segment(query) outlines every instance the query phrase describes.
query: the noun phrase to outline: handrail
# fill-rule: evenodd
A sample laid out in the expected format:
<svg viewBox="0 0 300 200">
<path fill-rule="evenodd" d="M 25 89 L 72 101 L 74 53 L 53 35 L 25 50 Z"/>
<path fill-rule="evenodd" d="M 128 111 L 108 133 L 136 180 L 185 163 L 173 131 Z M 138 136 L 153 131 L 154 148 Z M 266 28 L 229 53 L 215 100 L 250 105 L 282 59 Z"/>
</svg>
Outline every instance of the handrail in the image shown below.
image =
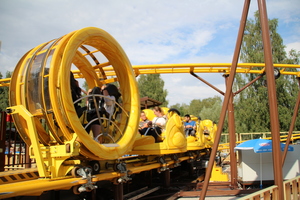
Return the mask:
<svg viewBox="0 0 300 200">
<path fill-rule="evenodd" d="M 256 192 L 240 198 L 238 199 L 243 200 L 250 200 L 261 199 L 261 198 L 265 200 L 279 200 L 278 197 L 278 186 L 276 185 L 274 185 L 267 188 L 260 190 Z M 284 186 L 284 194 L 285 200 L 294 200 L 299 198 L 300 192 L 300 176 L 297 176 L 297 177 L 287 180 L 283 182 Z"/>
</svg>

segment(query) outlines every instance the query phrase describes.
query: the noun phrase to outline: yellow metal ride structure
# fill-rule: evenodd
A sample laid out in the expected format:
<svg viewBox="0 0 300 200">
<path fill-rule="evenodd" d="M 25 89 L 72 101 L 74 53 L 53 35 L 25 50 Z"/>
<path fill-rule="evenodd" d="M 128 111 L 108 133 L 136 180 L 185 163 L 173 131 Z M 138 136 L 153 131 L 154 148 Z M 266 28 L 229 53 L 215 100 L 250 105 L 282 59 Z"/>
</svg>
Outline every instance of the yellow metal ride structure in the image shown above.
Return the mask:
<svg viewBox="0 0 300 200">
<path fill-rule="evenodd" d="M 29 181 L 25 184 L 21 181 L 6 184 L 2 183 L 0 187 L 0 198 L 6 198 L 27 195 L 41 195 L 43 191 L 67 189 L 73 188 L 75 193 L 96 189 L 96 183 L 107 179 L 118 185 L 131 179 L 130 175 L 154 169 L 162 172 L 178 166 L 183 161 L 193 162 L 199 160 L 204 163 L 208 161 L 207 157 L 214 141 L 217 126 L 210 120 L 198 121 L 196 136 L 185 136 L 181 117 L 174 111 L 166 109 L 168 119 L 165 132 L 162 133 L 161 142 L 155 143 L 152 136 L 141 136 L 138 132 L 138 128 L 140 113 L 140 102 L 136 80 L 136 76 L 141 74 L 164 73 L 216 73 L 229 74 L 231 64 L 175 64 L 132 66 L 124 51 L 115 39 L 105 31 L 98 28 L 90 27 L 72 32 L 57 39 L 41 44 L 29 51 L 21 58 L 16 67 L 11 78 L 0 80 L 0 86 L 10 86 L 10 107 L 6 110 L 12 116 L 16 127 L 25 143 L 30 146 L 30 157 L 36 160 L 39 179 Z M 118 110 L 115 115 L 107 117 L 99 116 L 93 120 L 99 121 L 103 140 L 101 144 L 94 140 L 88 128 L 92 122 L 83 120 L 84 114 L 78 116 L 77 104 L 83 108 L 89 96 L 95 100 L 97 95 L 85 95 L 74 101 L 71 87 L 72 73 L 77 81 L 85 80 L 89 88 L 100 87 L 113 82 L 118 85 L 122 101 L 113 103 Z M 248 64 L 238 64 L 237 73 L 249 73 L 264 74 L 264 64 Z M 273 65 L 281 68 L 280 73 L 300 77 L 300 72 L 293 72 L 286 69 L 293 68 L 299 68 L 299 65 Z M 217 180 L 228 180 L 227 176 L 220 173 Z M 146 110 L 150 119 L 153 114 L 151 110 Z M 98 97 L 104 97 L 100 93 Z"/>
</svg>

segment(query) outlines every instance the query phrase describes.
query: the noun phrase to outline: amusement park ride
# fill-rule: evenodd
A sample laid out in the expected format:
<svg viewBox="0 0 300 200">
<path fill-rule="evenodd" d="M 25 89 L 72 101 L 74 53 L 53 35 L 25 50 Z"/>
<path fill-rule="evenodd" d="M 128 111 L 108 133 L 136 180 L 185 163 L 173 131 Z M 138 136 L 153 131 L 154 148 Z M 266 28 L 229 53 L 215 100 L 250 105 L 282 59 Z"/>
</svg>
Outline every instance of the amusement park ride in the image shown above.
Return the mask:
<svg viewBox="0 0 300 200">
<path fill-rule="evenodd" d="M 277 64 L 273 65 L 268 44 L 269 40 L 267 34 L 263 29 L 266 62 L 262 64 L 247 63 L 237 64 L 237 59 L 240 45 L 249 2 L 246 0 L 233 63 L 225 64 L 169 64 L 132 66 L 124 51 L 115 39 L 105 31 L 98 28 L 90 27 L 75 31 L 56 39 L 39 45 L 26 53 L 17 64 L 11 78 L 0 80 L 0 86 L 9 86 L 9 93 L 10 107 L 6 109 L 8 114 L 12 116 L 14 123 L 20 135 L 29 148 L 30 157 L 36 160 L 38 175 L 38 179 L 26 180 L 26 184 L 21 180 L 4 182 L 5 175 L 1 174 L 0 199 L 28 195 L 41 195 L 43 191 L 69 189 L 73 187 L 73 192 L 78 193 L 97 189 L 97 182 L 110 181 L 116 185 L 115 190 L 118 194 L 114 199 L 123 199 L 123 193 L 122 184 L 132 179 L 131 175 L 156 169 L 160 172 L 170 173 L 170 169 L 177 167 L 183 162 L 188 162 L 191 166 L 207 168 L 204 189 L 207 190 L 207 185 L 213 170 L 217 168 L 215 159 L 221 132 L 221 128 L 217 129 L 217 125 L 209 120 L 198 121 L 196 136 L 185 137 L 181 118 L 176 111 L 166 109 L 168 121 L 160 142 L 155 142 L 153 136 L 141 136 L 138 132 L 139 119 L 141 110 L 136 77 L 141 74 L 166 73 L 189 73 L 218 91 L 225 96 L 218 128 L 223 126 L 226 111 L 231 109 L 232 84 L 235 73 L 250 73 L 267 76 L 269 95 L 274 95 L 274 67 L 278 68 L 281 75 L 300 77 L 299 65 Z M 106 116 L 100 116 L 88 121 L 84 120 L 83 115 L 78 115 L 77 105 L 84 105 L 89 97 L 96 101 L 97 97 L 105 97 L 100 94 L 87 95 L 78 99 L 72 100 L 71 71 L 75 78 L 86 81 L 89 88 L 100 87 L 106 84 L 113 83 L 118 85 L 121 96 L 121 102 L 115 102 L 114 107 L 119 110 L 114 115 Z M 227 85 L 226 92 L 222 92 L 199 77 L 195 73 L 219 73 L 227 75 Z M 94 121 L 100 122 L 102 143 L 96 142 L 89 132 L 89 128 Z M 236 185 L 235 170 L 232 166 L 232 186 Z M 219 173 L 217 179 L 226 180 L 225 174 Z M 266 15 L 263 4 L 260 7 L 261 16 Z M 279 132 L 273 123 L 272 133 Z M 152 110 L 145 109 L 150 119 Z M 263 28 L 267 22 L 265 17 L 261 24 Z M 272 137 L 276 146 L 276 133 Z M 283 178 L 275 179 L 275 185 Z M 236 143 L 233 135 L 231 142 Z M 270 106 L 275 107 L 270 100 Z M 278 112 L 273 114 L 278 117 Z M 234 162 L 234 156 L 230 160 Z M 205 190 L 201 198 L 205 196 Z"/>
</svg>

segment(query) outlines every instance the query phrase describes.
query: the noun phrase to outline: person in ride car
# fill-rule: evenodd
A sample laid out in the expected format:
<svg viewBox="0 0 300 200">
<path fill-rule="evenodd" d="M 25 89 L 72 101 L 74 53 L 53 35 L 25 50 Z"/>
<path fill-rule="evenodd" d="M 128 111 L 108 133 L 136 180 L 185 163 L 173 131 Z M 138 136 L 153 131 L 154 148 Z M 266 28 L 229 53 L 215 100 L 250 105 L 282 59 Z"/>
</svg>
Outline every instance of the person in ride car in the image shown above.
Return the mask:
<svg viewBox="0 0 300 200">
<path fill-rule="evenodd" d="M 196 124 L 196 122 L 192 120 L 191 119 L 190 115 L 188 114 L 186 114 L 184 118 L 184 127 L 186 136 L 192 135 L 190 136 L 195 136 Z"/>
<path fill-rule="evenodd" d="M 149 127 L 150 128 L 152 125 L 152 121 L 149 120 L 146 115 L 144 111 L 141 111 L 140 118 L 141 120 L 139 124 L 139 131 L 141 134 L 145 134 L 145 133 Z"/>
<path fill-rule="evenodd" d="M 155 139 L 156 142 L 160 141 L 158 139 L 163 131 L 164 131 L 165 127 L 167 121 L 163 111 L 159 106 L 155 106 L 153 109 L 153 111 L 156 116 L 156 117 L 153 118 L 152 123 L 152 128 L 148 131 L 147 135 L 152 135 Z"/>
<path fill-rule="evenodd" d="M 106 120 L 111 119 L 113 116 L 115 110 L 116 102 L 118 102 L 121 95 L 116 86 L 112 84 L 106 84 L 108 85 L 101 87 L 103 88 L 96 87 L 89 91 L 89 94 L 100 94 L 104 96 L 101 98 L 96 98 L 96 103 L 98 104 L 94 105 L 94 100 L 92 96 L 90 99 L 89 104 L 94 106 L 87 106 L 91 108 L 88 112 L 88 121 L 90 121 L 96 118 L 98 118 L 97 110 L 98 110 L 100 118 L 101 117 L 106 118 Z M 91 124 L 91 129 L 93 133 L 94 140 L 97 142 L 102 143 L 103 141 L 102 137 L 100 137 L 101 135 L 101 129 L 100 122 L 104 121 L 98 119 Z M 97 106 L 98 109 L 95 109 L 95 106 Z"/>
</svg>

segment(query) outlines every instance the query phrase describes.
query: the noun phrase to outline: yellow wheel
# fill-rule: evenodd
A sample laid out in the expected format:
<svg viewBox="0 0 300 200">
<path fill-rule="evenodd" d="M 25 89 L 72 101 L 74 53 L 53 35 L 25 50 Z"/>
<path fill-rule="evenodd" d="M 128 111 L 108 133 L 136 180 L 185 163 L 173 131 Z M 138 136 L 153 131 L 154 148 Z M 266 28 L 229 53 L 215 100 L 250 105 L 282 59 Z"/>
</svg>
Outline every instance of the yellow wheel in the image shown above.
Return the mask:
<svg viewBox="0 0 300 200">
<path fill-rule="evenodd" d="M 80 172 L 79 171 L 81 167 L 82 169 L 82 166 L 77 165 L 75 166 L 74 167 L 71 171 L 71 175 L 75 178 L 81 177 Z"/>
<path fill-rule="evenodd" d="M 137 85 L 131 65 L 124 51 L 115 39 L 105 31 L 98 28 L 88 27 L 70 33 L 58 39 L 40 45 L 28 52 L 19 62 L 11 80 L 11 93 L 10 98 L 11 106 L 22 105 L 35 117 L 35 122 L 40 142 L 45 145 L 63 144 L 76 138 L 81 143 L 80 150 L 80 154 L 92 160 L 117 159 L 131 150 L 137 131 L 139 119 L 139 99 Z M 74 99 L 72 98 L 71 81 L 71 71 L 73 71 L 74 76 L 81 83 L 86 82 L 89 88 L 100 87 L 105 84 L 114 82 L 119 88 L 121 95 L 121 102 L 115 102 L 121 111 L 119 115 L 113 119 L 112 118 L 102 119 L 104 128 L 101 132 L 103 139 L 102 144 L 96 142 L 86 130 L 74 105 Z M 30 135 L 23 119 L 16 115 L 15 118 L 18 129 L 26 143 L 30 144 Z M 76 103 L 84 108 L 86 99 L 81 97 Z"/>
</svg>

